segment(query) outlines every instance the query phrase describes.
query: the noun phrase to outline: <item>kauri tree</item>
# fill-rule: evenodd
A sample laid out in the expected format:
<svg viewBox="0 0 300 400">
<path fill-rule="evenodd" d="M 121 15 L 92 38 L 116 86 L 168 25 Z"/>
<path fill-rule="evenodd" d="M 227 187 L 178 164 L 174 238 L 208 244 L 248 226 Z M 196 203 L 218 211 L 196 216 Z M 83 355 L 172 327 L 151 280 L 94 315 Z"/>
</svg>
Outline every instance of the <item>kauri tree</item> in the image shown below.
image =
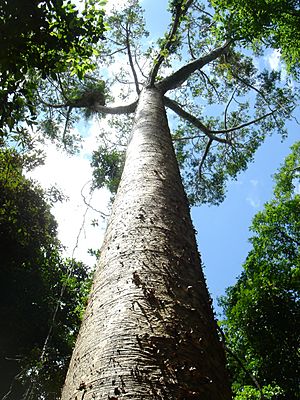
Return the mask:
<svg viewBox="0 0 300 400">
<path fill-rule="evenodd" d="M 62 400 L 91 399 L 230 399 L 231 395 L 226 371 L 223 346 L 220 340 L 196 245 L 195 236 L 189 213 L 189 204 L 209 203 L 218 204 L 224 199 L 226 180 L 235 178 L 253 158 L 255 151 L 268 135 L 276 131 L 285 137 L 284 120 L 291 118 L 296 104 L 296 89 L 281 81 L 280 72 L 256 69 L 252 56 L 243 54 L 239 38 L 229 36 L 223 41 L 217 33 L 218 23 L 214 17 L 214 10 L 198 0 L 173 0 L 169 2 L 171 22 L 165 36 L 146 47 L 148 34 L 139 1 L 131 0 L 108 15 L 107 22 L 111 28 L 99 49 L 98 69 L 80 81 L 66 72 L 60 76 L 61 87 L 54 87 L 45 83 L 40 86 L 42 119 L 41 126 L 50 137 L 63 141 L 66 147 L 73 141 L 72 123 L 81 115 L 102 117 L 113 113 L 114 132 L 109 138 L 106 132 L 101 132 L 102 144 L 93 157 L 93 164 L 101 169 L 95 172 L 95 183 L 110 184 L 113 178 L 115 188 L 123 166 L 123 172 L 115 199 L 88 305 L 73 354 L 62 395 Z M 119 84 L 119 94 L 124 103 L 115 107 L 112 87 Z M 172 134 L 169 127 L 168 117 L 171 122 Z"/>
</svg>

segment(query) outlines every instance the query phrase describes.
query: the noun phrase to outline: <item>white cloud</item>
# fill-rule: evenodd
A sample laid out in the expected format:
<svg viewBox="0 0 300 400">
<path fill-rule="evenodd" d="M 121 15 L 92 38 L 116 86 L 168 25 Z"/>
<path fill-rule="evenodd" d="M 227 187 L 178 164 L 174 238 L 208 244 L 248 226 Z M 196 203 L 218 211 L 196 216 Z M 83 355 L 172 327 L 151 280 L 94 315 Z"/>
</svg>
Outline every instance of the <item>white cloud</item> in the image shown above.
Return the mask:
<svg viewBox="0 0 300 400">
<path fill-rule="evenodd" d="M 286 67 L 284 66 L 286 65 L 281 62 L 281 54 L 279 50 L 275 49 L 266 58 L 265 56 L 265 59 L 267 63 L 270 68 L 276 71 L 280 71 L 281 73 L 281 80 L 284 81 L 286 80 L 287 74 Z M 293 86 L 293 82 L 291 82 L 292 87 Z"/>
<path fill-rule="evenodd" d="M 272 52 L 266 59 L 270 67 L 275 70 L 279 70 L 280 68 L 280 59 L 281 55 L 279 50 L 276 49 L 272 51 Z"/>
<path fill-rule="evenodd" d="M 254 198 L 249 196 L 249 197 L 246 198 L 246 200 L 251 206 L 252 207 L 256 209 L 260 207 L 260 202 L 258 198 Z"/>
<path fill-rule="evenodd" d="M 255 209 L 257 209 L 260 207 L 261 203 L 259 193 L 259 180 L 254 178 L 249 180 L 248 195 L 246 198 L 246 202 L 252 207 Z"/>
<path fill-rule="evenodd" d="M 46 156 L 47 156 L 45 164 L 37 168 L 28 175 L 39 182 L 42 187 L 46 189 L 53 185 L 62 191 L 70 199 L 62 203 L 57 203 L 52 207 L 52 212 L 58 223 L 58 237 L 66 249 L 65 255 L 70 258 L 75 248 L 74 257 L 91 266 L 92 266 L 96 260 L 87 253 L 89 248 L 96 250 L 100 248 L 104 232 L 105 222 L 97 212 L 87 206 L 84 202 L 83 194 L 94 209 L 107 213 L 107 206 L 110 196 L 107 190 L 103 189 L 95 191 L 90 200 L 89 185 L 92 175 L 92 170 L 87 156 L 92 142 L 96 141 L 93 136 L 88 136 L 83 144 L 83 150 L 79 155 L 67 156 L 65 152 L 59 150 L 52 144 L 47 144 Z M 95 227 L 90 226 L 93 220 L 99 220 L 99 226 Z"/>
</svg>

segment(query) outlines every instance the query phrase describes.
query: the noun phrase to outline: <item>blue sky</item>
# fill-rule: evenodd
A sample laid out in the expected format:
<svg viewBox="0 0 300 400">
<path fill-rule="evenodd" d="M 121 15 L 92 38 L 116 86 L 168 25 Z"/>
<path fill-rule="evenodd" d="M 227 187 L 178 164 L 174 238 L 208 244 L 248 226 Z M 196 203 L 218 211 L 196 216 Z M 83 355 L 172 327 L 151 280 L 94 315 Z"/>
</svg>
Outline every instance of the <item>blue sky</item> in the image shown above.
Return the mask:
<svg viewBox="0 0 300 400">
<path fill-rule="evenodd" d="M 284 158 L 289 154 L 289 148 L 299 137 L 299 127 L 295 124 L 288 124 L 289 136 L 282 144 L 279 137 L 271 136 L 258 150 L 254 161 L 244 173 L 240 174 L 238 180 L 229 184 L 226 200 L 219 206 L 201 206 L 192 208 L 192 217 L 197 233 L 197 242 L 205 267 L 204 271 L 206 276 L 209 290 L 213 297 L 215 308 L 220 311 L 216 305 L 216 298 L 224 293 L 226 288 L 235 283 L 237 276 L 241 273 L 243 264 L 250 248 L 248 240 L 251 235 L 248 229 L 255 214 L 263 208 L 264 203 L 270 200 L 272 196 L 274 182 L 272 176 L 283 162 Z"/>
<path fill-rule="evenodd" d="M 299 127 L 294 123 L 288 123 L 289 138 L 281 144 L 280 138 L 275 136 L 269 138 L 258 150 L 254 161 L 245 173 L 240 174 L 238 181 L 229 183 L 226 201 L 219 206 L 200 206 L 192 209 L 192 216 L 197 234 L 198 247 L 205 267 L 204 271 L 207 278 L 207 283 L 216 307 L 216 297 L 222 295 L 227 287 L 235 283 L 236 278 L 241 272 L 243 263 L 250 248 L 248 241 L 250 235 L 248 229 L 255 213 L 263 208 L 263 204 L 271 198 L 273 185 L 272 176 L 280 166 L 289 151 L 289 147 L 299 138 Z M 81 153 L 75 157 L 67 157 L 53 146 L 48 145 L 48 159 L 45 165 L 32 173 L 33 177 L 39 180 L 44 187 L 48 187 L 50 183 L 55 184 L 69 196 L 70 201 L 56 205 L 53 211 L 59 223 L 59 231 L 60 239 L 67 248 L 67 256 L 71 256 L 76 248 L 75 257 L 93 265 L 94 259 L 87 255 L 87 248 L 96 249 L 100 247 L 105 227 L 105 221 L 100 219 L 99 226 L 91 227 L 91 220 L 100 218 L 98 214 L 89 208 L 87 215 L 81 194 L 82 186 L 85 196 L 89 198 L 87 182 L 91 179 L 91 169 L 89 163 L 91 151 L 95 149 L 97 144 L 97 137 L 101 128 L 98 123 L 86 125 L 82 122 L 79 127 L 81 133 L 88 129 L 88 137 L 84 143 Z M 146 19 L 151 39 L 157 39 L 165 30 L 169 20 L 166 10 L 167 0 L 143 0 L 142 4 L 146 10 Z M 92 207 L 105 212 L 109 195 L 105 189 L 96 192 L 91 200 Z M 298 117 L 300 121 L 300 113 L 298 107 Z M 78 240 L 79 248 L 75 247 Z"/>
</svg>

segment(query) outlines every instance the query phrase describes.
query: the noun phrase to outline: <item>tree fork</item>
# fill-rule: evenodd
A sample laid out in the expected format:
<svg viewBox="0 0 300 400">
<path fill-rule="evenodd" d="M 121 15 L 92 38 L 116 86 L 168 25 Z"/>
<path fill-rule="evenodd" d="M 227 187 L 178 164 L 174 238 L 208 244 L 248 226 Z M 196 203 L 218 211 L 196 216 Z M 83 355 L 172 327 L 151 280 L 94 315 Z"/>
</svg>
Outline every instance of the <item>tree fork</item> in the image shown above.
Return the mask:
<svg viewBox="0 0 300 400">
<path fill-rule="evenodd" d="M 135 118 L 132 137 L 128 147 L 124 170 L 101 251 L 100 259 L 86 312 L 73 354 L 62 395 L 62 400 L 111 399 L 213 400 L 229 400 L 231 396 L 225 366 L 224 352 L 217 333 L 217 329 L 203 275 L 188 206 L 172 144 L 163 102 L 163 95 L 156 88 L 148 88 L 141 92 Z"/>
</svg>

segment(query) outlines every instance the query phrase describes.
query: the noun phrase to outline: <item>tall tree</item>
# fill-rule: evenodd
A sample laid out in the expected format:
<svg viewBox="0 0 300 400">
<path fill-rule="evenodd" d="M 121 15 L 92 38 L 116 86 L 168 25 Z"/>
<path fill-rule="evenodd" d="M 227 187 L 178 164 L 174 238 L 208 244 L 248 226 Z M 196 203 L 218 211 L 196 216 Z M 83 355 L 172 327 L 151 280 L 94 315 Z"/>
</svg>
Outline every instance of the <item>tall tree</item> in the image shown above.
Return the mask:
<svg viewBox="0 0 300 400">
<path fill-rule="evenodd" d="M 48 86 L 43 87 L 43 111 L 52 104 L 52 108 L 42 125 L 51 136 L 64 140 L 71 135 L 72 118 L 77 110 L 88 110 L 87 114 L 135 114 L 132 132 L 122 120 L 117 123 L 123 135 L 115 132 L 114 139 L 119 139 L 117 144 L 111 145 L 103 131 L 104 145 L 97 153 L 107 163 L 97 176 L 105 183 L 119 175 L 109 162 L 115 158 L 120 167 L 122 157 L 115 157 L 116 153 L 128 143 L 123 173 L 107 230 L 88 306 L 73 355 L 62 396 L 63 400 L 78 398 L 211 399 L 227 399 L 231 397 L 225 367 L 224 352 L 217 333 L 217 329 L 198 254 L 187 201 L 181 181 L 177 160 L 180 164 L 190 204 L 205 202 L 219 203 L 224 199 L 226 179 L 233 178 L 252 160 L 255 150 L 270 132 L 277 131 L 284 136 L 284 118 L 290 118 L 295 105 L 292 88 L 281 83 L 279 74 L 273 71 L 260 72 L 254 67 L 252 59 L 238 51 L 238 43 L 231 39 L 222 43 L 215 36 L 213 11 L 197 0 L 175 0 L 168 2 L 172 20 L 168 31 L 158 44 L 147 49 L 142 46 L 147 35 L 139 2 L 130 0 L 125 7 L 111 13 L 107 23 L 113 28 L 100 50 L 99 73 L 78 82 L 67 74 L 61 77 L 63 89 L 60 93 Z M 103 93 L 107 94 L 106 102 L 110 101 L 109 87 L 118 82 L 124 85 L 121 94 L 125 100 L 135 89 L 135 97 L 130 104 L 118 106 L 104 105 Z M 178 125 L 170 136 L 165 107 L 175 113 Z M 127 68 L 120 67 L 111 79 L 110 65 L 115 60 L 127 60 Z M 56 115 L 62 122 L 62 114 L 66 119 L 63 131 L 59 131 Z M 175 143 L 177 161 L 172 145 L 172 139 Z"/>
<path fill-rule="evenodd" d="M 246 260 L 243 272 L 235 285 L 227 289 L 227 294 L 221 300 L 225 314 L 224 328 L 227 335 L 228 346 L 238 358 L 229 356 L 228 360 L 233 377 L 233 388 L 237 399 L 260 398 L 259 390 L 254 386 L 249 374 L 240 365 L 238 360 L 245 364 L 246 368 L 259 383 L 266 398 L 274 399 L 295 400 L 299 397 L 299 321 L 297 317 L 300 311 L 299 306 L 299 275 L 300 261 L 299 256 L 300 234 L 300 197 L 298 189 L 300 180 L 300 141 L 292 147 L 292 153 L 287 157 L 283 166 L 275 176 L 274 198 L 264 206 L 264 210 L 255 215 L 251 229 L 253 233 L 251 241 L 253 247 Z"/>
</svg>

